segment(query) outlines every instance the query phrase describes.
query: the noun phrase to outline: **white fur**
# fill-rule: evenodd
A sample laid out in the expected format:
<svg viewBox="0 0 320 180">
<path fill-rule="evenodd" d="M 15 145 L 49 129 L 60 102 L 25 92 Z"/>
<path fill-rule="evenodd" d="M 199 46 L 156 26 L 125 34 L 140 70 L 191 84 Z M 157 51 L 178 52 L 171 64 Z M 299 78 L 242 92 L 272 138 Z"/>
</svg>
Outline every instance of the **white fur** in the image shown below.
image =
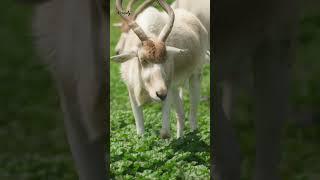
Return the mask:
<svg viewBox="0 0 320 180">
<path fill-rule="evenodd" d="M 201 22 L 205 27 L 209 35 L 209 39 L 210 37 L 210 0 L 177 0 L 170 6 L 174 9 L 175 9 L 179 8 L 184 9 L 194 14 Z"/>
<path fill-rule="evenodd" d="M 199 19 L 206 29 L 208 33 L 208 39 L 211 39 L 210 38 L 210 0 L 196 0 L 198 1 L 192 0 L 176 0 L 176 1 L 172 3 L 171 7 L 174 9 L 184 9 L 192 13 Z M 123 32 L 122 33 L 115 48 L 116 52 L 122 52 L 125 44 L 127 32 Z M 210 49 L 210 40 L 208 40 L 207 42 L 208 49 Z M 210 58 L 207 58 L 206 61 L 208 63 L 210 62 Z M 148 9 L 151 11 L 153 10 Z"/>
<path fill-rule="evenodd" d="M 133 58 L 121 64 L 121 75 L 128 88 L 131 103 L 137 127 L 137 133 L 141 135 L 144 131 L 143 122 L 143 115 L 141 106 L 146 103 L 157 99 L 152 90 L 161 87 L 168 88 L 167 98 L 163 102 L 163 123 L 161 133 L 162 137 L 168 137 L 170 133 L 169 124 L 170 105 L 174 102 L 174 108 L 176 109 L 178 122 L 177 125 L 177 137 L 183 136 L 184 120 L 184 116 L 182 102 L 178 89 L 184 85 L 186 80 L 190 82 L 191 110 L 190 115 L 191 127 L 193 131 L 197 128 L 196 117 L 200 94 L 200 77 L 202 66 L 204 63 L 206 55 L 206 44 L 208 40 L 208 34 L 205 28 L 195 15 L 181 9 L 175 9 L 175 21 L 171 32 L 166 42 L 166 45 L 182 49 L 187 49 L 189 54 L 181 56 L 168 56 L 164 64 L 154 64 L 149 67 L 142 68 L 138 58 Z M 147 34 L 150 37 L 157 37 L 162 29 L 169 19 L 168 15 L 159 11 L 152 7 L 146 9 L 143 13 L 139 15 L 136 21 Z M 127 36 L 123 51 L 125 52 L 136 51 L 139 47 L 141 42 L 135 34 L 130 30 Z M 146 89 L 144 76 L 153 76 L 157 73 L 158 78 L 155 78 L 156 83 L 153 83 L 152 87 Z"/>
<path fill-rule="evenodd" d="M 174 9 L 178 9 L 179 8 L 184 9 L 192 13 L 199 19 L 206 29 L 208 33 L 208 44 L 207 44 L 209 51 L 210 49 L 210 0 L 177 0 L 170 6 Z M 210 64 L 210 54 L 207 59 L 206 57 L 206 63 Z"/>
</svg>

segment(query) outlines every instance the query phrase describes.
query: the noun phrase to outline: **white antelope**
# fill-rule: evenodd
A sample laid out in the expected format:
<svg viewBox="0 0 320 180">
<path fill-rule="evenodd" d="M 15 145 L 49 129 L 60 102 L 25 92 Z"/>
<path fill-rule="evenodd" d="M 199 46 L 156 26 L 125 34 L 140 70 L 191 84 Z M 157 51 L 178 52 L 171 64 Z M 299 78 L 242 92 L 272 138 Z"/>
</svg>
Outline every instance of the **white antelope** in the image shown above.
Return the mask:
<svg viewBox="0 0 320 180">
<path fill-rule="evenodd" d="M 174 9 L 184 9 L 192 13 L 199 19 L 206 29 L 208 33 L 208 37 L 210 40 L 210 0 L 196 0 L 198 1 L 190 0 L 176 0 L 176 1 L 172 3 L 171 7 Z M 130 29 L 128 25 L 125 21 L 120 21 L 122 22 L 113 24 L 113 26 L 118 27 L 120 27 L 122 33 L 121 34 L 116 46 L 115 47 L 115 52 L 118 54 L 122 52 L 126 39 L 127 34 L 129 30 Z M 129 10 L 130 14 L 129 17 L 133 20 L 135 20 L 140 13 L 147 8 L 149 4 L 151 4 L 156 0 L 149 0 L 145 1 L 143 5 L 136 9 L 138 10 L 134 12 L 132 12 L 132 5 L 137 1 L 135 0 L 131 0 L 128 4 L 126 9 L 127 13 Z M 210 41 L 208 41 L 208 50 L 210 47 Z"/>
<path fill-rule="evenodd" d="M 135 21 L 120 12 L 123 12 L 121 0 L 117 0 L 116 6 L 119 13 L 118 13 L 131 29 L 128 33 L 126 42 L 122 54 L 111 57 L 110 59 L 121 64 L 121 70 L 122 78 L 127 86 L 131 104 L 136 124 L 137 133 L 140 134 L 144 133 L 144 122 L 142 109 L 142 105 L 151 101 L 162 101 L 162 127 L 160 134 L 162 138 L 166 138 L 170 136 L 169 119 L 170 109 L 170 105 L 173 104 L 176 111 L 177 119 L 177 137 L 183 136 L 184 122 L 184 112 L 181 98 L 177 89 L 182 86 L 186 80 L 189 82 L 190 96 L 191 105 L 189 118 L 190 122 L 191 130 L 197 129 L 197 109 L 200 97 L 200 78 L 202 66 L 206 55 L 206 44 L 208 40 L 208 34 L 205 28 L 197 18 L 192 14 L 184 10 L 174 10 L 163 0 L 157 0 L 161 7 L 165 10 L 167 14 L 160 12 L 154 8 L 148 8 L 141 13 Z"/>
</svg>

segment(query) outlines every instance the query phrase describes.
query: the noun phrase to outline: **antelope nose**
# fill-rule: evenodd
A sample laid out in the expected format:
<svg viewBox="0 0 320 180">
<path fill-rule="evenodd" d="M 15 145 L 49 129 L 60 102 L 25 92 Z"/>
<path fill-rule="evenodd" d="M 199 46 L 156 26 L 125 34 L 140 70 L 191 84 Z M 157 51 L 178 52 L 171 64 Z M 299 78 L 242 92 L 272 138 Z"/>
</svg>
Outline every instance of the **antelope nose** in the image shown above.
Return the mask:
<svg viewBox="0 0 320 180">
<path fill-rule="evenodd" d="M 164 101 L 167 95 L 167 92 L 163 90 L 161 91 L 157 91 L 156 94 L 162 101 Z"/>
</svg>

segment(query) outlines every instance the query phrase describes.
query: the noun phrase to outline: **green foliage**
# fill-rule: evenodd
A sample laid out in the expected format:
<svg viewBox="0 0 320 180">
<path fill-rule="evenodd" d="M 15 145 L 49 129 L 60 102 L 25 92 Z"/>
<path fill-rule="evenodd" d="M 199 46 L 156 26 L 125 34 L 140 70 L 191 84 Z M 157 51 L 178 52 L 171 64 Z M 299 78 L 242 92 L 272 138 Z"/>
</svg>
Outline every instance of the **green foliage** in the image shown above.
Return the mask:
<svg viewBox="0 0 320 180">
<path fill-rule="evenodd" d="M 159 104 L 153 104 L 147 105 L 144 109 L 145 127 L 146 131 L 143 137 L 139 137 L 136 133 L 134 118 L 131 109 L 127 91 L 125 84 L 120 79 L 119 68 L 118 64 L 110 63 L 110 93 L 111 141 L 110 149 L 111 153 L 111 165 L 112 177 L 116 179 L 184 179 L 188 178 L 199 179 L 209 179 L 209 173 L 210 169 L 209 160 L 210 156 L 209 149 L 210 134 L 209 127 L 210 121 L 209 104 L 209 100 L 205 100 L 201 102 L 198 115 L 199 131 L 191 133 L 188 120 L 186 118 L 186 130 L 184 138 L 176 139 L 176 120 L 172 112 L 170 120 L 171 124 L 171 138 L 168 140 L 159 139 L 159 133 L 161 126 L 161 108 Z M 209 96 L 210 76 L 209 66 L 205 66 L 202 80 L 202 96 Z M 111 55 L 114 55 L 114 48 L 120 34 L 120 30 L 111 26 L 110 31 L 111 44 L 110 49 Z M 111 24 L 117 22 L 119 19 L 114 9 L 111 9 Z M 184 100 L 184 105 L 186 112 L 188 118 L 189 100 L 186 96 Z M 110 8 L 115 7 L 112 2 Z M 188 95 L 188 93 L 183 94 Z"/>
</svg>

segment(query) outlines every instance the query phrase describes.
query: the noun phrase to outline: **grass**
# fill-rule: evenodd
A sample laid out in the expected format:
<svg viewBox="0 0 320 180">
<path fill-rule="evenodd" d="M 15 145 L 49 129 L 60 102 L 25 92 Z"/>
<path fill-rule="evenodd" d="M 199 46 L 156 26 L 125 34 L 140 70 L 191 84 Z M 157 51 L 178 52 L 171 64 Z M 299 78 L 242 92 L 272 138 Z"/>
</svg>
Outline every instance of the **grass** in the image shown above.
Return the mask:
<svg viewBox="0 0 320 180">
<path fill-rule="evenodd" d="M 172 110 L 170 122 L 172 135 L 169 140 L 160 139 L 159 135 L 159 131 L 161 127 L 161 108 L 159 104 L 154 104 L 146 105 L 144 109 L 145 126 L 146 132 L 143 137 L 137 136 L 135 127 L 134 118 L 131 109 L 127 91 L 125 84 L 120 80 L 119 65 L 111 63 L 110 74 L 110 88 L 111 137 L 111 163 L 112 177 L 116 179 L 175 179 L 195 178 L 196 179 L 209 179 L 209 172 L 210 168 L 209 161 L 210 154 L 209 139 L 210 118 L 209 107 L 209 100 L 202 101 L 199 108 L 198 118 L 200 130 L 196 133 L 192 133 L 188 132 L 189 128 L 188 119 L 186 119 L 186 134 L 184 138 L 180 139 L 176 139 L 175 134 L 176 126 L 175 128 L 176 121 Z M 208 96 L 210 83 L 209 72 L 209 65 L 204 70 L 202 85 L 202 95 Z M 110 46 L 111 55 L 114 55 L 114 48 L 120 34 L 119 29 L 111 27 L 110 32 L 111 41 Z M 117 22 L 119 19 L 114 9 L 111 9 L 111 24 Z M 184 106 L 186 110 L 186 115 L 188 115 L 189 99 L 185 97 L 184 102 Z M 113 0 L 110 7 L 114 7 Z"/>
</svg>

